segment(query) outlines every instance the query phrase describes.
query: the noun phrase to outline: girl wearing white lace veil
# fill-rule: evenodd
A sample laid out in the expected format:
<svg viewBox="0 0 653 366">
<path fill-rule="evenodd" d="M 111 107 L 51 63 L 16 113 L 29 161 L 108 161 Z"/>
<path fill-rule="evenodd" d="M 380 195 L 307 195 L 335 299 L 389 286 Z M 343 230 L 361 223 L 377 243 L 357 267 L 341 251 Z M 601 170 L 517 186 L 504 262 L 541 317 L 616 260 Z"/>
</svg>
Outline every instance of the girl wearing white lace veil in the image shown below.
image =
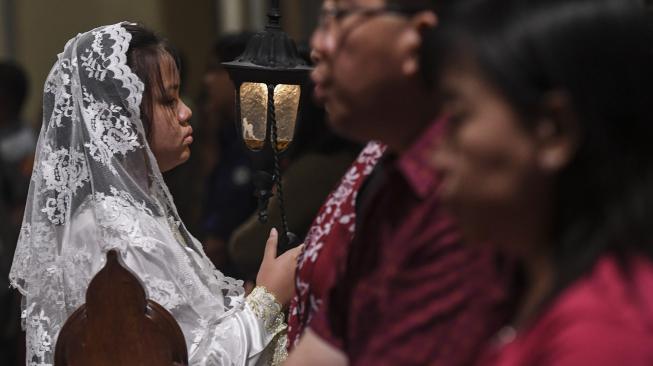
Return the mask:
<svg viewBox="0 0 653 366">
<path fill-rule="evenodd" d="M 58 332 L 71 313 L 85 301 L 85 292 L 91 279 L 104 265 L 106 251 L 117 249 L 123 261 L 144 283 L 147 295 L 170 311 L 181 327 L 187 342 L 190 365 L 244 365 L 268 362 L 272 356 L 266 347 L 285 329 L 281 308 L 290 298 L 296 250 L 274 259 L 276 241 L 272 235 L 258 278 L 259 287 L 244 300 L 241 282 L 226 277 L 211 264 L 198 241 L 190 235 L 181 221 L 161 173 L 183 163 L 189 156 L 192 130 L 188 124 L 192 112 L 179 98 L 179 79 L 177 62 L 164 42 L 149 31 L 135 24 L 121 23 L 94 29 L 68 41 L 46 80 L 43 99 L 43 119 L 22 229 L 9 279 L 23 295 L 23 319 L 27 337 L 27 365 L 51 365 Z"/>
</svg>

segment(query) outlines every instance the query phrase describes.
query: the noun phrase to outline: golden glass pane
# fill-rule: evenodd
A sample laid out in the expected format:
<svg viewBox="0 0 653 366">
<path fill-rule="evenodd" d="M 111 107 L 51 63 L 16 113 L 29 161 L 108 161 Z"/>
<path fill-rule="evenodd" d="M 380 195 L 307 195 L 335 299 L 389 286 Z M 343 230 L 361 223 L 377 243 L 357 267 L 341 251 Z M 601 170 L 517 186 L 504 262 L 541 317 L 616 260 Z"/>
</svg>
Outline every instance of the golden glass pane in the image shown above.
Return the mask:
<svg viewBox="0 0 653 366">
<path fill-rule="evenodd" d="M 299 85 L 292 85 L 278 84 L 274 90 L 274 102 L 276 114 L 277 128 L 277 149 L 281 151 L 287 148 L 293 138 L 295 126 L 299 104 L 301 89 Z"/>
<path fill-rule="evenodd" d="M 241 121 L 243 138 L 247 147 L 253 150 L 258 150 L 262 149 L 265 143 L 267 120 L 267 111 L 268 91 L 267 84 L 246 82 L 240 85 L 240 101 Z"/>
</svg>

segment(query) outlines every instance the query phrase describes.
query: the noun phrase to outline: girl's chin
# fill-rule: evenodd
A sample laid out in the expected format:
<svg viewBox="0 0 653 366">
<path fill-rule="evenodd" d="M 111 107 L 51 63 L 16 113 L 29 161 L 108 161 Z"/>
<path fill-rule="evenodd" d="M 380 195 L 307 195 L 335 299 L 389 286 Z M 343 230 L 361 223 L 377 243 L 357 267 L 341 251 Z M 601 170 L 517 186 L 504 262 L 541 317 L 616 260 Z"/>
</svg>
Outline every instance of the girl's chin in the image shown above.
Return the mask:
<svg viewBox="0 0 653 366">
<path fill-rule="evenodd" d="M 189 147 L 185 147 L 184 151 L 179 155 L 178 154 L 178 158 L 173 161 L 168 161 L 164 163 L 160 162 L 159 161 L 159 166 L 161 170 L 161 172 L 167 172 L 172 170 L 188 161 L 191 155 Z"/>
<path fill-rule="evenodd" d="M 191 155 L 191 152 L 189 147 L 187 145 L 184 150 L 180 156 L 180 158 L 176 166 L 180 165 L 186 162 L 187 162 Z"/>
</svg>

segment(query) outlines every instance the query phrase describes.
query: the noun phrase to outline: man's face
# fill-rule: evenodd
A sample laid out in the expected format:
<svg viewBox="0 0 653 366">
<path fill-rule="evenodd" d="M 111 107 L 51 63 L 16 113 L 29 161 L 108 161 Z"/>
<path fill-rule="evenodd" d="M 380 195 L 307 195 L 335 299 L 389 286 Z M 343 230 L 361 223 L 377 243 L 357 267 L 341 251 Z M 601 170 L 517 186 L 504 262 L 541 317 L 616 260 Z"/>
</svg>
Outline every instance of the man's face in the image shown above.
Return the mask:
<svg viewBox="0 0 653 366">
<path fill-rule="evenodd" d="M 316 65 L 312 77 L 316 85 L 315 95 L 318 100 L 323 102 L 329 114 L 329 121 L 334 130 L 347 137 L 361 141 L 381 138 L 375 134 L 378 126 L 393 115 L 392 110 L 397 108 L 405 78 L 401 72 L 402 58 L 404 54 L 401 47 L 401 38 L 410 25 L 407 17 L 385 11 L 373 11 L 383 8 L 386 3 L 382 0 L 324 0 L 320 24 L 314 33 L 311 42 L 313 59 Z"/>
</svg>

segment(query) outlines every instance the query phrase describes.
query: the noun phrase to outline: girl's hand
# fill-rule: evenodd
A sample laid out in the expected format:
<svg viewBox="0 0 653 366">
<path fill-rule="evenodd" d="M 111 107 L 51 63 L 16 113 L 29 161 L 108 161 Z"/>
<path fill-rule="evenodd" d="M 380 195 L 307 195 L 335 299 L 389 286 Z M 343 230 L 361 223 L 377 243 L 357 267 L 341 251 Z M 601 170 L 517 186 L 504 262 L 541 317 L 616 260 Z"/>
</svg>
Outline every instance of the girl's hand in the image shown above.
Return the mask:
<svg viewBox="0 0 653 366">
<path fill-rule="evenodd" d="M 287 306 L 293 296 L 295 287 L 294 283 L 295 271 L 297 264 L 297 258 L 303 245 L 297 247 L 289 250 L 278 257 L 276 257 L 278 240 L 278 234 L 277 230 L 273 228 L 267 241 L 263 259 L 256 279 L 257 285 L 265 287 L 276 299 L 283 307 Z"/>
</svg>

